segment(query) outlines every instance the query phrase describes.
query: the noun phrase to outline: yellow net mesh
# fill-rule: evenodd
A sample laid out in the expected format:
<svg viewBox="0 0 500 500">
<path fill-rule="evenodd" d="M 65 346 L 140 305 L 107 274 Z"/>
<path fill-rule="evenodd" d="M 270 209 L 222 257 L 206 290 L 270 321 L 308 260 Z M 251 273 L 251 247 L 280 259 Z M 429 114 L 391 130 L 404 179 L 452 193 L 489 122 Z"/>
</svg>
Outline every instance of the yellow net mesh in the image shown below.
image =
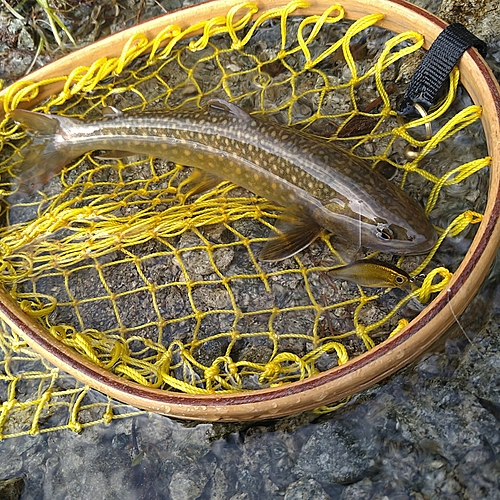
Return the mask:
<svg viewBox="0 0 500 500">
<path fill-rule="evenodd" d="M 0 231 L 2 285 L 25 312 L 54 336 L 54 342 L 62 342 L 96 364 L 142 385 L 193 393 L 249 390 L 299 380 L 342 363 L 397 333 L 432 295 L 446 286 L 457 263 L 440 261 L 437 250 L 448 237 L 466 233 L 480 220 L 484 200 L 465 202 L 458 212 L 444 215 L 450 188 L 470 189 L 484 184 L 489 157 L 463 157 L 461 165 L 432 161 L 432 152 L 463 129 L 477 123 L 481 110 L 477 105 L 453 108 L 458 84 L 458 69 L 452 73 L 447 97 L 427 116 L 404 124 L 398 123 L 392 98 L 394 68 L 422 46 L 423 36 L 413 31 L 391 37 L 368 57 L 358 55 L 366 34 L 382 17 L 376 13 L 351 24 L 343 20 L 343 7 L 335 4 L 319 16 L 292 17 L 308 4 L 294 0 L 285 7 L 265 12 L 252 21 L 258 7 L 249 2 L 229 10 L 227 16 L 198 23 L 185 30 L 169 25 L 153 41 L 138 33 L 127 43 L 119 58 L 103 58 L 64 77 L 64 89 L 34 109 L 87 119 L 98 117 L 103 106 L 114 105 L 125 111 L 198 105 L 208 97 L 221 97 L 279 122 L 320 133 L 376 165 L 383 161 L 397 168 L 397 182 L 426 204 L 426 214 L 433 212 L 440 238 L 429 256 L 402 258 L 397 263 L 414 275 L 427 271 L 421 287 L 412 292 L 368 290 L 346 282 L 331 281 L 327 271 L 341 263 L 327 233 L 307 251 L 280 263 L 260 262 L 256 256 L 279 213 L 279 207 L 227 182 L 194 199 L 187 199 L 177 186 L 190 172 L 163 160 L 141 157 L 110 161 L 88 154 L 64 168 L 34 196 L 16 196 L 18 153 L 28 143 L 23 129 L 7 118 L 0 124 L 2 211 L 3 227 Z M 30 353 L 15 333 L 4 327 L 1 380 L 6 384 L 0 428 L 8 424 L 8 414 L 28 408 L 33 421 L 23 432 L 37 432 L 39 419 L 63 405 L 70 415 L 65 426 L 74 427 L 85 388 L 55 391 L 60 374 Z M 36 95 L 39 87 L 50 82 L 24 82 L 11 86 L 3 102 L 6 113 Z M 16 399 L 20 380 L 37 380 L 36 396 L 27 402 Z M 405 162 L 393 154 L 404 143 L 419 149 L 413 160 Z M 418 131 L 427 123 L 439 124 L 431 138 L 419 138 Z M 12 366 L 34 361 L 46 369 L 13 370 Z M 95 421 L 104 421 L 114 414 L 108 401 Z"/>
<path fill-rule="evenodd" d="M 0 396 L 2 403 L 0 410 L 0 440 L 8 438 L 66 429 L 79 432 L 85 427 L 102 423 L 110 423 L 113 419 L 130 417 L 143 412 L 103 397 L 96 397 L 97 393 L 86 386 L 75 382 L 74 378 L 60 371 L 31 350 L 24 341 L 2 321 L 0 325 L 1 330 L 0 341 Z"/>
</svg>

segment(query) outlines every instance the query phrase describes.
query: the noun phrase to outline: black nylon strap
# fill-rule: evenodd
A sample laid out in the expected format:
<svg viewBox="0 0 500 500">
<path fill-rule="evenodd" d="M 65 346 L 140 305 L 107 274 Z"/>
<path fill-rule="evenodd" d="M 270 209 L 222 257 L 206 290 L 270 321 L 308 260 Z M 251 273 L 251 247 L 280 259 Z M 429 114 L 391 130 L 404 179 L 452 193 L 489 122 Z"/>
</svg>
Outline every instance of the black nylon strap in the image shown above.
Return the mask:
<svg viewBox="0 0 500 500">
<path fill-rule="evenodd" d="M 412 104 L 417 102 L 427 110 L 434 104 L 437 94 L 455 65 L 466 50 L 471 47 L 476 47 L 482 56 L 486 56 L 487 44 L 475 36 L 460 23 L 453 23 L 443 30 L 433 43 L 414 74 L 399 106 L 398 113 L 408 117 L 420 116 Z"/>
</svg>

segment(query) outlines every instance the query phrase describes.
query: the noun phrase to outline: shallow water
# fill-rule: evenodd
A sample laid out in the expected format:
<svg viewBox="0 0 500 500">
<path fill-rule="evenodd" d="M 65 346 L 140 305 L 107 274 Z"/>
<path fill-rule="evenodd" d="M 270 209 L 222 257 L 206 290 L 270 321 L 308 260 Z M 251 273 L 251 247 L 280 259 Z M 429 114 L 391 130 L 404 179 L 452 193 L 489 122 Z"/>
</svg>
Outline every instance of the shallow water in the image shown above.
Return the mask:
<svg viewBox="0 0 500 500">
<path fill-rule="evenodd" d="M 20 477 L 24 483 L 21 499 L 65 498 L 224 499 L 283 498 L 287 499 L 434 498 L 500 498 L 500 433 L 497 426 L 500 416 L 500 339 L 498 332 L 500 267 L 496 264 L 477 297 L 459 321 L 468 337 L 456 325 L 441 343 L 420 360 L 371 389 L 357 396 L 336 412 L 322 416 L 311 413 L 264 423 L 223 425 L 181 423 L 162 416 L 144 414 L 86 428 L 79 434 L 65 431 L 8 439 L 0 443 L 0 479 Z M 97 393 L 89 398 L 101 399 Z"/>
</svg>

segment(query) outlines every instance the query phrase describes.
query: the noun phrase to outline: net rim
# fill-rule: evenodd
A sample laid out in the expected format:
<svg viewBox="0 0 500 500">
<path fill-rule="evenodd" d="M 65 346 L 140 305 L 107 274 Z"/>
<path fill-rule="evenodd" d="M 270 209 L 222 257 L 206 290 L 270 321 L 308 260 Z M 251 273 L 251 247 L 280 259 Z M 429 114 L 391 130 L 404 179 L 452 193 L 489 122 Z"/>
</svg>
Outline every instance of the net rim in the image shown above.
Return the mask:
<svg viewBox="0 0 500 500">
<path fill-rule="evenodd" d="M 116 399 L 140 408 L 180 418 L 214 421 L 256 420 L 273 418 L 314 408 L 332 402 L 369 387 L 412 361 L 428 349 L 454 323 L 454 316 L 463 312 L 484 279 L 500 244 L 500 165 L 498 152 L 500 141 L 500 93 L 499 86 L 485 62 L 475 49 L 469 49 L 460 60 L 461 80 L 475 103 L 483 106 L 482 121 L 487 140 L 489 154 L 492 158 L 488 199 L 484 217 L 470 248 L 449 284 L 413 321 L 396 335 L 369 351 L 343 365 L 313 376 L 305 380 L 277 387 L 233 394 L 194 395 L 178 393 L 145 387 L 119 377 L 91 363 L 69 348 L 55 341 L 51 335 L 33 323 L 30 317 L 18 308 L 4 291 L 0 291 L 0 315 L 32 348 L 46 359 L 82 382 Z M 134 33 L 142 33 L 151 38 L 167 25 L 177 24 L 184 28 L 198 20 L 226 14 L 231 7 L 240 4 L 239 0 L 216 0 L 172 12 L 104 39 L 56 61 L 29 75 L 26 80 L 41 81 L 50 76 L 69 74 L 70 70 L 96 58 L 99 53 L 112 57 Z M 418 27 L 419 32 L 424 35 L 426 49 L 447 24 L 432 14 L 403 0 L 346 0 L 343 4 L 346 19 L 354 20 L 377 11 L 385 15 L 377 25 L 398 33 Z M 307 8 L 302 8 L 291 15 L 312 15 L 322 13 L 330 4 L 323 0 L 316 0 Z M 285 6 L 286 0 L 260 0 L 254 3 L 259 7 L 258 16 L 264 10 Z M 52 83 L 37 96 L 38 101 L 57 91 Z M 0 100 L 8 94 L 8 87 L 0 93 Z M 6 112 L 3 105 L 0 109 L 0 116 Z"/>
</svg>

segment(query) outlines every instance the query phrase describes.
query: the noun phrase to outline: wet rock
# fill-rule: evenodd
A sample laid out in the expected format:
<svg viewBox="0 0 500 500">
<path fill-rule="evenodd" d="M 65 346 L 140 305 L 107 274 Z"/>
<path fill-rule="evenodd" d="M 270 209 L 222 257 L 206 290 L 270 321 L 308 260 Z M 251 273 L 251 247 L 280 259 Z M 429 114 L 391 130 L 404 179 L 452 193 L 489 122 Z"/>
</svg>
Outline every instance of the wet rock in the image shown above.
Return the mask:
<svg viewBox="0 0 500 500">
<path fill-rule="evenodd" d="M 461 361 L 456 372 L 456 377 L 464 384 L 465 388 L 475 395 L 482 406 L 493 414 L 497 420 L 500 420 L 500 338 L 498 334 L 498 319 L 493 319 L 473 341 L 474 347 L 471 347 Z"/>
<path fill-rule="evenodd" d="M 310 478 L 308 479 L 301 479 L 296 482 L 291 484 L 287 489 L 284 498 L 286 500 L 300 500 L 304 499 L 315 500 L 330 500 L 332 497 L 327 494 L 319 482 Z"/>
<path fill-rule="evenodd" d="M 169 489 L 172 500 L 191 500 L 199 497 L 205 488 L 211 477 L 215 468 L 215 461 L 208 462 L 205 460 L 199 464 L 193 463 L 186 467 L 178 470 L 173 474 L 170 482 Z"/>
<path fill-rule="evenodd" d="M 228 470 L 228 474 L 234 474 L 237 480 L 236 485 L 237 491 L 247 491 L 250 499 L 271 498 L 284 490 L 294 476 L 291 471 L 293 464 L 291 459 L 292 447 L 286 441 L 280 433 L 276 433 L 274 439 L 269 442 L 266 437 L 266 429 L 260 426 L 251 430 L 245 437 L 244 445 L 232 450 L 229 456 L 235 456 Z"/>
<path fill-rule="evenodd" d="M 90 498 L 110 499 L 119 497 L 123 499 L 131 499 L 138 498 L 139 492 L 134 476 L 131 472 L 131 460 L 127 455 L 111 453 L 103 454 L 101 449 L 95 441 L 96 433 L 88 432 L 81 435 L 72 434 L 69 438 L 59 442 L 57 446 L 50 450 L 50 457 L 45 461 L 46 473 L 43 485 L 43 498 L 61 499 L 72 498 L 80 498 L 85 495 Z"/>
<path fill-rule="evenodd" d="M 370 442 L 369 436 L 362 428 L 352 421 L 332 420 L 318 426 L 300 452 L 295 469 L 296 474 L 302 477 L 310 477 L 321 482 L 348 484 L 359 480 L 367 475 L 374 464 L 375 444 Z"/>
<path fill-rule="evenodd" d="M 364 498 L 371 498 L 373 488 L 373 484 L 370 478 L 366 478 L 356 483 L 348 486 L 347 486 L 342 493 L 340 497 L 341 500 L 356 500 Z"/>
<path fill-rule="evenodd" d="M 0 478 L 5 478 L 20 477 L 25 471 L 24 464 L 27 462 L 35 468 L 40 467 L 43 463 L 44 457 L 41 451 L 46 448 L 45 439 L 41 436 L 30 437 L 27 439 L 7 439 L 1 442 L 0 447 L 1 451 L 0 470 Z"/>
<path fill-rule="evenodd" d="M 228 479 L 224 473 L 221 469 L 216 469 L 213 476 L 210 486 L 207 488 L 208 492 L 208 496 L 209 500 L 226 500 L 229 496 L 229 492 L 231 488 Z"/>
<path fill-rule="evenodd" d="M 210 443 L 207 435 L 208 425 L 204 424 L 200 424 L 193 428 L 186 428 L 177 423 L 173 423 L 173 427 L 167 444 L 169 451 L 169 455 L 173 460 L 167 459 L 167 463 L 172 465 L 173 470 L 181 469 L 185 464 L 193 463 L 202 459 L 210 450 Z M 153 434 L 146 439 L 153 441 L 153 437 L 157 439 L 159 435 L 156 428 Z M 158 445 L 156 439 L 154 444 Z"/>
<path fill-rule="evenodd" d="M 428 396 L 422 396 L 413 408 L 407 407 L 403 410 L 404 418 L 400 427 L 402 436 L 408 439 L 431 440 L 437 444 L 440 454 L 453 464 L 457 464 L 461 462 L 467 450 L 479 447 L 492 448 L 496 453 L 500 453 L 500 436 L 498 430 L 498 422 L 492 414 L 481 405 L 477 398 L 466 391 L 461 390 L 459 385 L 453 382 L 439 383 L 434 384 L 423 384 L 422 389 L 427 389 Z M 431 397 L 433 402 L 432 407 L 429 405 Z"/>
<path fill-rule="evenodd" d="M 500 437 L 493 399 L 496 395 L 495 375 L 491 373 L 496 362 L 495 335 L 490 334 L 494 326 L 488 325 L 476 335 L 470 330 L 474 345 L 463 339 L 447 340 L 443 352 L 426 356 L 413 368 L 409 368 L 378 387 L 365 392 L 363 398 L 367 399 L 348 411 L 353 422 L 362 421 L 378 444 L 379 453 L 368 483 L 366 479 L 344 489 L 342 498 L 378 498 L 385 495 L 389 498 L 448 498 L 458 500 L 464 498 L 497 498 L 499 487 L 498 460 Z M 479 393 L 485 397 L 492 395 L 489 400 L 474 395 L 476 385 L 485 389 Z M 358 494 L 358 487 L 367 493 Z M 457 358 L 462 360 L 457 367 Z"/>
<path fill-rule="evenodd" d="M 457 482 L 465 486 L 470 498 L 489 498 L 496 499 L 500 498 L 500 464 L 498 460 L 498 453 L 494 453 L 488 446 L 482 446 L 471 449 L 469 449 L 454 472 Z"/>
<path fill-rule="evenodd" d="M 248 500 L 249 498 L 248 494 L 246 493 L 238 493 L 231 497 L 230 500 Z"/>
<path fill-rule="evenodd" d="M 468 29 L 480 38 L 487 42 L 497 38 L 500 30 L 500 5 L 497 0 L 484 0 L 480 1 L 472 0 L 443 0 L 443 1 L 437 12 L 438 16 L 450 23 L 460 22 Z"/>
<path fill-rule="evenodd" d="M 20 500 L 21 496 L 24 486 L 24 478 L 19 477 L 9 479 L 0 481 L 0 498 L 3 500 Z"/>
</svg>

